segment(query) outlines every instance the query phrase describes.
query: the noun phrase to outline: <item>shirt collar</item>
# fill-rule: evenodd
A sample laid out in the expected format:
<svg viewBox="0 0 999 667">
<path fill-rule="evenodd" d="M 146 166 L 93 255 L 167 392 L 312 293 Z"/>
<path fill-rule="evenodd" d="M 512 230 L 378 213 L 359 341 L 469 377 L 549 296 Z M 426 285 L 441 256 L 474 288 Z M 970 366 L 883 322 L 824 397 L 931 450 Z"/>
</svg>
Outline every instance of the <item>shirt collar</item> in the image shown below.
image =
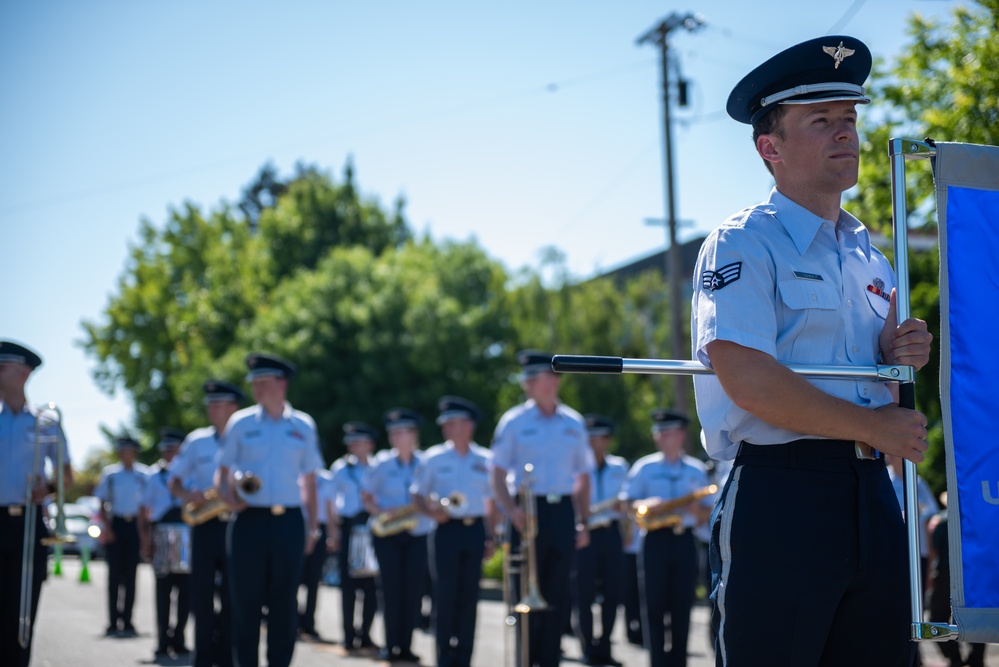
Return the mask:
<svg viewBox="0 0 999 667">
<path fill-rule="evenodd" d="M 814 240 L 826 220 L 809 211 L 786 196 L 774 187 L 768 201 L 770 207 L 769 211 L 782 225 L 788 233 L 800 254 L 804 254 Z M 849 235 L 855 245 L 860 248 L 869 261 L 871 256 L 871 245 L 868 231 L 859 220 L 841 208 L 835 231 L 845 235 Z"/>
</svg>

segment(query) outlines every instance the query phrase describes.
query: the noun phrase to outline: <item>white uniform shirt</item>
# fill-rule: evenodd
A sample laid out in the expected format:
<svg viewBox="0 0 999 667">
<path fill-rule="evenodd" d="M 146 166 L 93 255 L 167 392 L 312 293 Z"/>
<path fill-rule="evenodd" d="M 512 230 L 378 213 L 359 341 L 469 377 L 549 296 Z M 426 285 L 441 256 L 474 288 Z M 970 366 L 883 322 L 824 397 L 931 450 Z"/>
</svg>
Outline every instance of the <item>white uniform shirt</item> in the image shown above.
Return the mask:
<svg viewBox="0 0 999 667">
<path fill-rule="evenodd" d="M 836 223 L 819 218 L 774 189 L 768 202 L 746 209 L 728 219 L 706 239 L 700 251 L 695 272 L 691 322 L 693 358 L 708 366 L 712 365 L 705 348 L 713 340 L 724 340 L 767 353 L 782 363 L 872 367 L 880 357 L 878 339 L 888 311 L 888 296 L 895 284 L 893 270 L 883 255 L 871 245 L 867 229 L 855 218 L 842 210 Z M 724 393 L 715 375 L 694 376 L 698 415 L 705 432 L 707 452 L 716 459 L 734 459 L 741 441 L 757 444 L 782 443 L 813 436 L 771 426 L 739 408 Z M 819 390 L 872 410 L 892 401 L 886 384 L 867 380 L 809 379 Z"/>
<path fill-rule="evenodd" d="M 395 449 L 387 449 L 377 453 L 367 474 L 362 481 L 362 490 L 372 495 L 381 511 L 387 511 L 404 506 L 412 502 L 410 491 L 416 470 L 425 452 L 415 451 L 412 461 L 408 465 L 401 462 Z M 425 535 L 432 531 L 436 522 L 420 512 L 417 525 L 411 533 L 416 536 Z"/>
<path fill-rule="evenodd" d="M 626 460 L 621 457 L 609 454 L 605 456 L 604 464 L 602 468 L 595 465 L 591 473 L 590 496 L 591 507 L 612 498 L 620 500 L 620 494 L 624 489 L 629 470 L 629 466 Z M 620 512 L 613 510 L 606 510 L 598 515 L 602 517 L 606 516 L 616 518 L 620 517 Z"/>
<path fill-rule="evenodd" d="M 24 505 L 28 492 L 28 480 L 35 462 L 36 440 L 35 431 L 38 410 L 27 404 L 19 413 L 15 413 L 4 403 L 0 401 L 0 474 L 0 505 Z M 43 419 L 40 431 L 41 441 L 37 466 L 33 473 L 44 478 L 47 460 L 54 475 L 58 457 L 57 441 L 62 443 L 63 465 L 70 464 L 68 445 L 60 427 L 54 421 Z"/>
<path fill-rule="evenodd" d="M 217 466 L 217 461 L 221 440 L 213 426 L 207 426 L 195 430 L 188 434 L 181 446 L 180 450 L 169 466 L 169 480 L 180 479 L 184 488 L 188 490 L 204 491 L 214 486 L 214 477 Z"/>
<path fill-rule="evenodd" d="M 473 442 L 466 455 L 462 456 L 451 441 L 428 448 L 416 469 L 410 490 L 412 494 L 424 496 L 434 499 L 447 497 L 456 492 L 461 493 L 467 499 L 464 508 L 452 510 L 450 515 L 457 518 L 472 517 L 483 517 L 486 513 L 485 500 L 492 498 L 490 471 L 492 455 L 489 450 Z"/>
<path fill-rule="evenodd" d="M 233 472 L 250 472 L 260 480 L 262 486 L 258 492 L 243 497 L 249 506 L 262 507 L 280 504 L 289 507 L 301 507 L 302 501 L 299 486 L 299 477 L 324 466 L 318 447 L 314 420 L 305 413 L 295 410 L 287 403 L 280 419 L 274 419 L 265 413 L 261 406 L 256 405 L 237 411 L 230 419 L 223 434 L 218 463 L 227 467 Z"/>
<path fill-rule="evenodd" d="M 364 478 L 370 468 L 370 463 L 361 464 L 356 457 L 349 455 L 336 460 L 331 467 L 331 478 L 329 489 L 337 515 L 344 518 L 352 518 L 364 510 L 360 495 Z"/>
<path fill-rule="evenodd" d="M 164 461 L 161 461 L 149 468 L 149 475 L 143 494 L 141 505 L 149 510 L 151 522 L 161 521 L 166 513 L 171 509 L 180 506 L 181 501 L 170 493 L 167 485 L 169 477 L 168 469 L 163 466 Z"/>
<path fill-rule="evenodd" d="M 629 501 L 641 500 L 647 498 L 660 498 L 664 500 L 672 500 L 692 493 L 709 485 L 705 465 L 696 458 L 684 455 L 675 462 L 670 462 L 660 451 L 641 458 L 631 467 L 622 497 Z M 693 529 L 698 523 L 697 517 L 682 508 L 676 511 L 682 515 L 682 526 Z M 705 507 L 711 507 L 715 501 L 714 496 L 710 495 L 701 500 L 700 504 Z"/>
<path fill-rule="evenodd" d="M 519 492 L 525 465 L 532 463 L 531 492 L 536 495 L 571 495 L 578 474 L 589 474 L 596 464 L 589 442 L 585 421 L 577 411 L 559 402 L 554 414 L 550 417 L 543 414 L 531 399 L 504 412 L 497 425 L 492 446 L 493 466 L 507 471 L 508 490 L 512 495 Z"/>
<path fill-rule="evenodd" d="M 116 516 L 136 516 L 143 498 L 148 480 L 148 469 L 145 465 L 135 462 L 131 470 L 126 469 L 121 463 L 110 464 L 103 469 L 99 483 L 93 494 L 110 507 L 109 514 Z"/>
</svg>

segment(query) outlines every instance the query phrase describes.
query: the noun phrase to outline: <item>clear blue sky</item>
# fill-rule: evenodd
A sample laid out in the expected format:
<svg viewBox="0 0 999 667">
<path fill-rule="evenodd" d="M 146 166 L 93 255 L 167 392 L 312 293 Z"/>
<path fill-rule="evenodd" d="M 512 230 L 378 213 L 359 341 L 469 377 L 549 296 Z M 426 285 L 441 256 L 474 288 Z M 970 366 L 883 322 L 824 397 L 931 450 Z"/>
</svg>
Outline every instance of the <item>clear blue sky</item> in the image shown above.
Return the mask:
<svg viewBox="0 0 999 667">
<path fill-rule="evenodd" d="M 666 230 L 642 222 L 664 216 L 659 51 L 635 39 L 672 12 L 701 12 L 707 25 L 695 33 L 676 31 L 671 48 L 691 85 L 690 108 L 674 110 L 674 153 L 677 217 L 687 222 L 681 241 L 705 233 L 731 213 L 766 196 L 772 183 L 750 144 L 749 130 L 722 113 L 730 87 L 756 64 L 791 44 L 832 32 L 854 34 L 890 63 L 904 45 L 906 19 L 913 11 L 942 16 L 954 9 L 949 0 L 861 0 L 850 2 L 709 0 L 680 6 L 648 1 L 360 2 L 177 1 L 7 2 L 0 9 L 0 337 L 28 343 L 46 360 L 28 384 L 29 399 L 61 405 L 72 453 L 79 464 L 90 447 L 102 446 L 99 425 L 129 425 L 131 414 L 123 393 L 106 397 L 91 380 L 92 362 L 79 347 L 82 320 L 98 320 L 124 269 L 142 217 L 162 225 L 169 209 L 189 201 L 207 210 L 235 200 L 263 163 L 271 160 L 285 176 L 299 159 L 339 174 L 352 155 L 360 188 L 388 205 L 401 194 L 414 229 L 437 238 L 474 239 L 511 269 L 537 264 L 541 248 L 558 246 L 574 275 L 588 275 L 663 248 Z"/>
</svg>

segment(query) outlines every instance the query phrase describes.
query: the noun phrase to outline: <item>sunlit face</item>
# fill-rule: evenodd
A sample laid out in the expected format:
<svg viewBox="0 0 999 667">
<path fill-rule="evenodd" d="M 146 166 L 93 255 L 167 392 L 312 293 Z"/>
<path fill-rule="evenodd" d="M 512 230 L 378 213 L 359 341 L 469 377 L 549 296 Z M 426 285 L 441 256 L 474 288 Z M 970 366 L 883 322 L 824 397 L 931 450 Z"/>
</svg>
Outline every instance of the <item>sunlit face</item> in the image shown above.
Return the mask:
<svg viewBox="0 0 999 667">
<path fill-rule="evenodd" d="M 357 439 L 352 439 L 347 445 L 347 449 L 349 453 L 359 458 L 368 458 L 374 450 L 375 443 L 370 438 L 361 438 Z"/>
<path fill-rule="evenodd" d="M 23 386 L 27 378 L 30 373 L 30 369 L 27 365 L 19 363 L 0 363 L 0 398 L 6 391 L 15 390 Z"/>
<path fill-rule="evenodd" d="M 138 457 L 138 451 L 131 447 L 122 447 L 118 449 L 118 457 L 121 462 L 126 465 L 132 465 Z"/>
<path fill-rule="evenodd" d="M 224 428 L 230 418 L 239 408 L 237 403 L 230 401 L 214 401 L 207 404 L 206 409 L 210 423 L 220 431 Z"/>
<path fill-rule="evenodd" d="M 287 379 L 276 376 L 264 376 L 252 379 L 252 388 L 255 401 L 262 404 L 272 402 L 283 401 L 287 388 Z"/>
<path fill-rule="evenodd" d="M 686 438 L 686 427 L 679 425 L 676 427 L 663 430 L 657 430 L 653 432 L 653 436 L 657 449 L 671 460 L 675 460 L 679 458 L 683 450 Z"/>
<path fill-rule="evenodd" d="M 522 380 L 521 385 L 527 397 L 538 402 L 548 402 L 557 398 L 560 379 L 558 375 L 552 372 L 541 372 Z"/>
<path fill-rule="evenodd" d="M 165 461 L 169 462 L 173 460 L 179 451 L 179 446 L 171 446 L 162 451 L 162 456 Z"/>
<path fill-rule="evenodd" d="M 388 439 L 392 448 L 396 449 L 399 453 L 408 454 L 414 451 L 418 445 L 418 428 L 405 426 L 407 427 L 396 427 L 388 430 Z"/>
<path fill-rule="evenodd" d="M 839 194 L 857 184 L 859 164 L 859 139 L 857 131 L 857 113 L 852 100 L 799 105 L 787 105 L 780 125 L 782 137 L 775 134 L 763 135 L 757 139 L 757 147 L 765 158 L 770 150 L 770 161 L 775 171 L 775 179 L 779 187 L 797 191 L 802 190 L 820 194 Z"/>
<path fill-rule="evenodd" d="M 471 441 L 474 433 L 475 422 L 469 419 L 463 418 L 452 418 L 440 425 L 443 436 L 447 440 L 466 443 Z"/>
</svg>

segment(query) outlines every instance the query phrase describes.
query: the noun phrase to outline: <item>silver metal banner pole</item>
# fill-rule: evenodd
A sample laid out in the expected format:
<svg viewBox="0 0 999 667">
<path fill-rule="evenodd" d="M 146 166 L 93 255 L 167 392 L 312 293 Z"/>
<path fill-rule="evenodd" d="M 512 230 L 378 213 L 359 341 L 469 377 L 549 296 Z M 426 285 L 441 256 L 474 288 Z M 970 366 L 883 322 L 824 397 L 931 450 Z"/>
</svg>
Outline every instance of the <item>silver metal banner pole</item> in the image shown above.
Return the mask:
<svg viewBox="0 0 999 667">
<path fill-rule="evenodd" d="M 896 281 L 896 304 L 898 323 L 910 318 L 910 288 L 909 283 L 905 159 L 923 159 L 935 156 L 935 148 L 929 143 L 915 140 L 894 138 L 889 141 L 889 151 L 891 167 L 892 211 Z M 911 637 L 916 640 L 932 639 L 937 640 L 951 639 L 950 635 L 957 632 L 957 627 L 944 624 L 923 622 L 923 599 L 922 576 L 920 564 L 920 542 L 921 524 L 918 502 L 917 471 L 915 463 L 905 460 L 903 474 L 904 507 L 907 531 L 910 583 Z M 913 379 L 900 382 L 900 406 L 915 409 Z"/>
</svg>

